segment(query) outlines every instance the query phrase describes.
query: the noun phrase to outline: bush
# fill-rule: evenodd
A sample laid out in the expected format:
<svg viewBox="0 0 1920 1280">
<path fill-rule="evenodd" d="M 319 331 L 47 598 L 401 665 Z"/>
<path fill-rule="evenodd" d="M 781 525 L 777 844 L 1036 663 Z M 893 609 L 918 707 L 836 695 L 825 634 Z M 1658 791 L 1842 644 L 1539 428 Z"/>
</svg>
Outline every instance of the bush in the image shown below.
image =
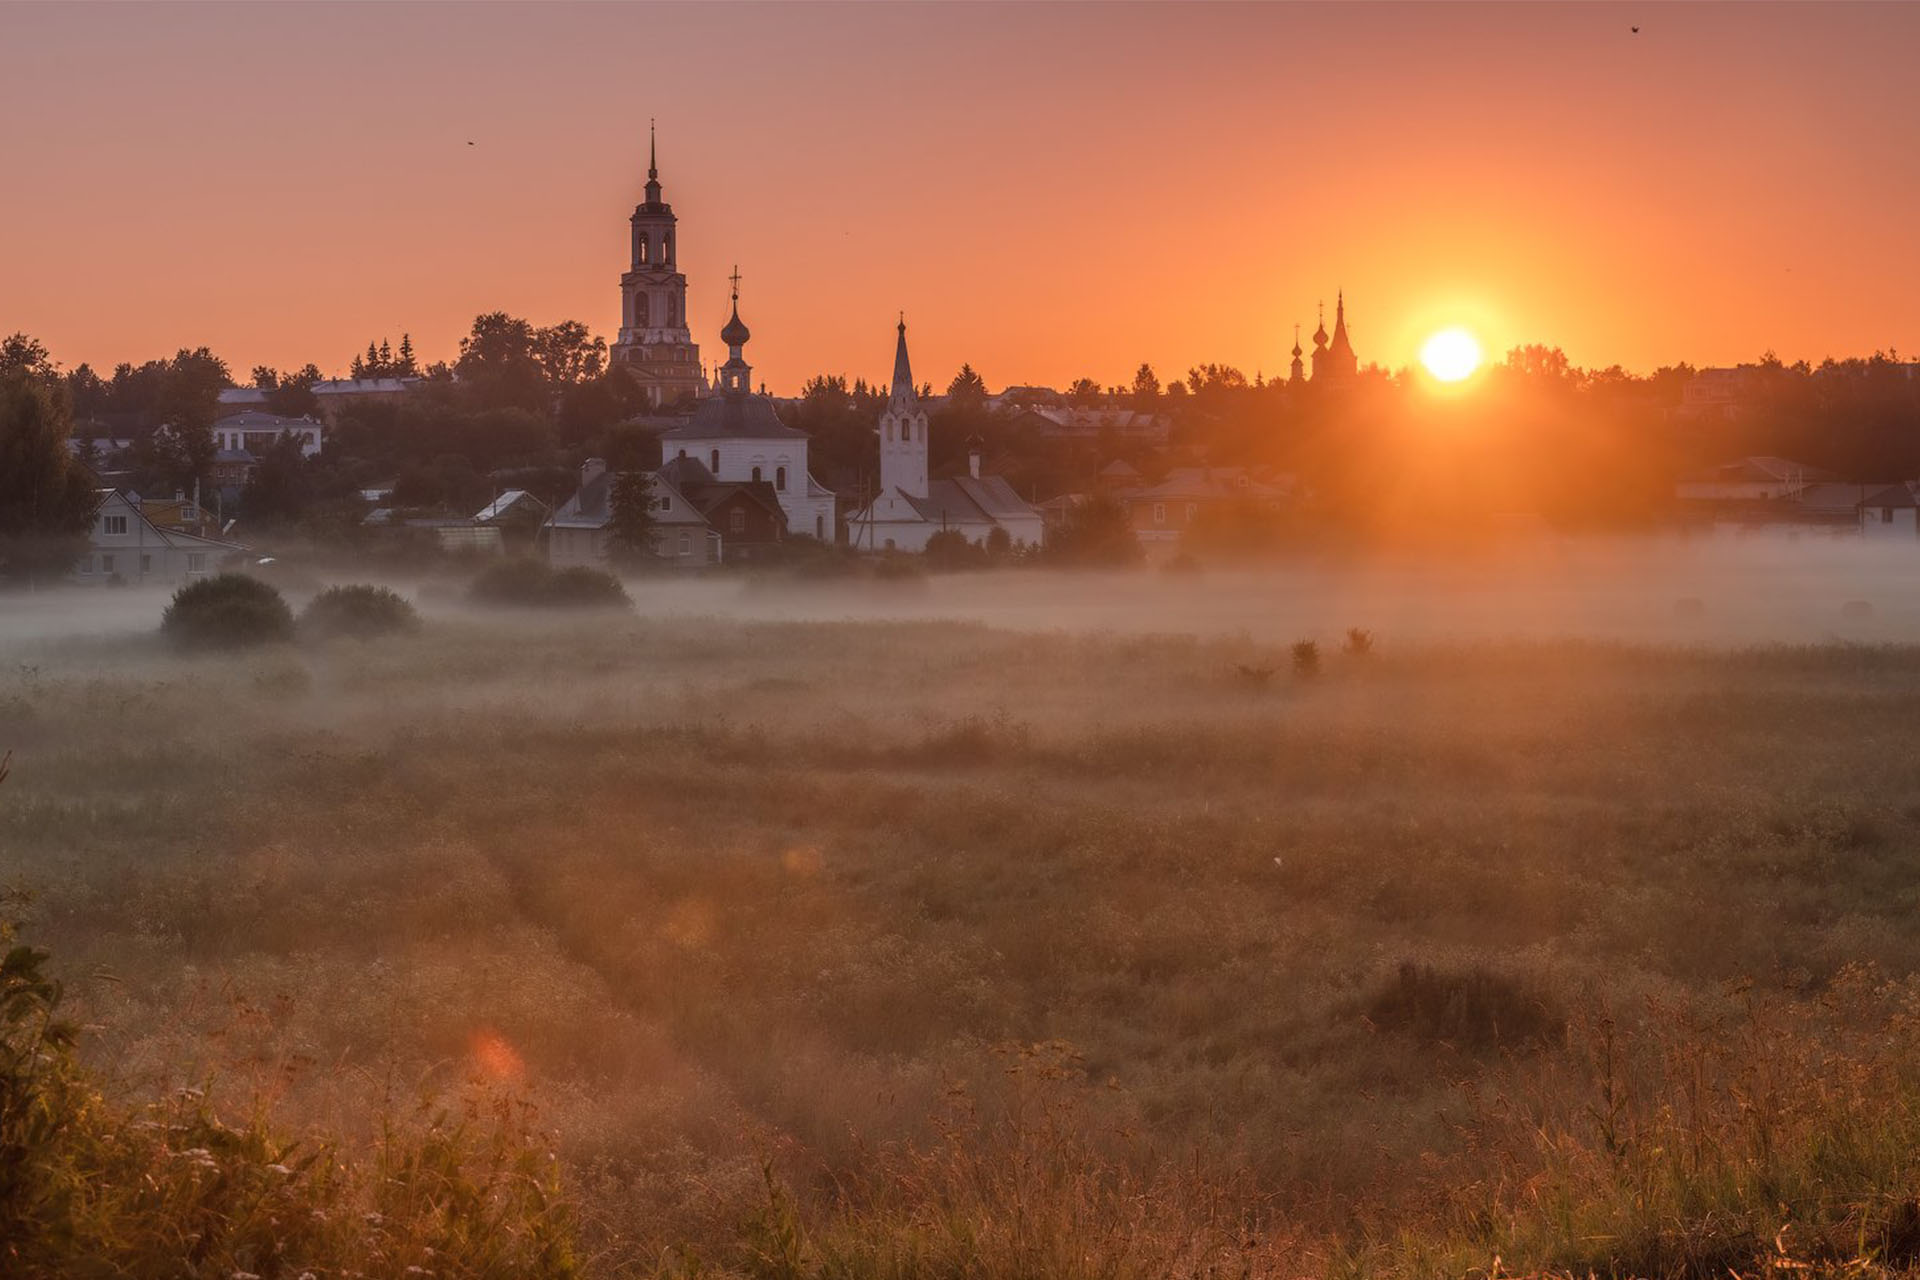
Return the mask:
<svg viewBox="0 0 1920 1280">
<path fill-rule="evenodd" d="M 1138 564 L 1145 554 L 1132 528 L 1128 508 L 1116 499 L 1103 495 L 1096 495 L 1074 507 L 1059 526 L 1050 533 L 1045 548 L 1045 559 L 1059 564 L 1076 567 L 1125 567 Z"/>
<path fill-rule="evenodd" d="M 177 591 L 162 617 L 161 634 L 181 649 L 233 649 L 292 639 L 295 619 L 276 588 L 240 573 L 224 573 L 188 583 Z"/>
<path fill-rule="evenodd" d="M 964 533 L 957 530 L 944 529 L 930 535 L 924 548 L 924 558 L 929 567 L 944 570 L 960 570 L 986 567 L 989 561 L 985 545 L 968 541 Z"/>
<path fill-rule="evenodd" d="M 1355 627 L 1347 630 L 1343 651 L 1350 657 L 1369 657 L 1374 652 L 1375 642 L 1373 634 L 1367 629 Z"/>
<path fill-rule="evenodd" d="M 1309 640 L 1295 643 L 1291 650 L 1293 671 L 1297 678 L 1312 679 L 1320 675 L 1321 663 L 1319 648 L 1316 642 Z"/>
<path fill-rule="evenodd" d="M 300 615 L 299 624 L 302 631 L 318 637 L 348 637 L 367 639 L 415 630 L 419 625 L 419 617 L 412 604 L 391 589 L 365 584 L 330 587 L 311 600 Z"/>
<path fill-rule="evenodd" d="M 528 607 L 626 607 L 631 603 L 620 581 L 609 573 L 579 565 L 555 571 L 542 561 L 527 559 L 507 559 L 489 567 L 475 578 L 468 589 L 469 598 L 477 602 Z"/>
<path fill-rule="evenodd" d="M 1394 977 L 1378 990 L 1365 1010 L 1367 1019 L 1382 1029 L 1405 1033 L 1423 1041 L 1448 1044 L 1469 1051 L 1538 1047 L 1559 1039 L 1565 1032 L 1565 1020 L 1546 1000 L 1509 979 L 1478 967 L 1458 972 L 1403 961 Z"/>
</svg>

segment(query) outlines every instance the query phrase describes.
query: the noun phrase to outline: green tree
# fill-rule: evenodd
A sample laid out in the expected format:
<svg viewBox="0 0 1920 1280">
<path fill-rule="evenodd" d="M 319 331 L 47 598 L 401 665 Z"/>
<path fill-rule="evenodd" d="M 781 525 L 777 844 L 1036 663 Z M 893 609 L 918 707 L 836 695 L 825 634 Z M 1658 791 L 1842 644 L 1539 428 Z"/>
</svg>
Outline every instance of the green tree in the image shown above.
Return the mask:
<svg viewBox="0 0 1920 1280">
<path fill-rule="evenodd" d="M 984 379 L 968 364 L 964 364 L 946 390 L 955 409 L 966 411 L 976 411 L 984 407 L 988 392 Z"/>
<path fill-rule="evenodd" d="M 556 325 L 535 330 L 533 351 L 548 383 L 557 388 L 576 386 L 598 379 L 605 368 L 607 349 L 604 339 L 592 335 L 585 325 L 575 321 L 565 321 Z"/>
<path fill-rule="evenodd" d="M 1132 381 L 1131 394 L 1135 409 L 1152 412 L 1158 405 L 1161 391 L 1161 385 L 1157 375 L 1150 364 L 1143 362 L 1139 367 Z"/>
<path fill-rule="evenodd" d="M 55 377 L 56 370 L 48 351 L 39 341 L 22 332 L 17 332 L 0 341 L 0 376 L 17 373 L 38 377 Z"/>
<path fill-rule="evenodd" d="M 490 407 L 519 407 L 538 411 L 547 407 L 548 396 L 546 372 L 540 356 L 540 341 L 534 328 L 528 321 L 496 311 L 476 317 L 469 335 L 462 340 L 454 370 L 481 404 Z"/>
<path fill-rule="evenodd" d="M 628 564 L 641 563 L 653 559 L 653 534 L 655 523 L 653 512 L 652 475 L 643 471 L 622 471 L 615 476 L 610 497 L 609 524 L 609 548 L 615 563 Z"/>
<path fill-rule="evenodd" d="M 1047 559 L 1075 567 L 1123 567 L 1138 563 L 1143 558 L 1143 551 L 1132 529 L 1127 507 L 1107 495 L 1095 495 L 1072 509 L 1063 523 L 1050 533 L 1046 546 Z"/>
<path fill-rule="evenodd" d="M 1072 382 L 1067 393 L 1068 400 L 1075 405 L 1083 407 L 1093 407 L 1103 403 L 1104 393 L 1098 381 L 1089 377 L 1081 377 Z"/>
<path fill-rule="evenodd" d="M 93 477 L 70 453 L 71 414 L 64 387 L 52 375 L 50 364 L 22 361 L 0 373 L 0 578 L 28 582 L 63 574 L 86 548 L 86 535 L 98 504 Z"/>
</svg>

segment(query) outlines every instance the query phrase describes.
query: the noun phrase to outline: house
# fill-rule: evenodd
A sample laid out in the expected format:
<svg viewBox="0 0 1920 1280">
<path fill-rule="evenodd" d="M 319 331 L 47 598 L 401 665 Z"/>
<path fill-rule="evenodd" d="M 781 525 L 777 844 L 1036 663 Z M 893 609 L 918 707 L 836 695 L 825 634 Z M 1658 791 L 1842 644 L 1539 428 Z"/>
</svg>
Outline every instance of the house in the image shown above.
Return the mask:
<svg viewBox="0 0 1920 1280">
<path fill-rule="evenodd" d="M 238 453 L 243 452 L 257 458 L 283 439 L 298 439 L 302 458 L 310 459 L 321 453 L 324 443 L 324 424 L 308 417 L 288 418 L 261 411 L 248 410 L 217 419 L 212 428 L 216 449 Z"/>
<path fill-rule="evenodd" d="M 171 499 L 143 499 L 135 497 L 144 516 L 153 526 L 169 532 L 178 532 L 201 537 L 213 537 L 217 532 L 217 522 L 197 500 L 177 491 Z"/>
<path fill-rule="evenodd" d="M 959 477 L 928 479 L 929 418 L 913 387 L 903 319 L 898 327 L 895 368 L 889 400 L 879 419 L 881 485 L 871 504 L 848 518 L 849 541 L 858 549 L 922 552 L 934 534 L 957 531 L 970 542 L 984 542 L 999 530 L 1015 545 L 1039 545 L 1046 527 L 1041 513 L 1020 497 L 1003 477 L 981 474 L 979 451 L 970 452 L 968 474 Z"/>
<path fill-rule="evenodd" d="M 1920 482 L 1907 482 L 1877 489 L 1863 496 L 1859 509 L 1860 526 L 1863 536 L 1876 539 L 1895 538 L 1910 541 L 1920 539 Z"/>
<path fill-rule="evenodd" d="M 1734 420 L 1752 404 L 1758 387 L 1757 368 L 1754 364 L 1728 368 L 1701 368 L 1683 385 L 1680 412 L 1684 417 Z"/>
<path fill-rule="evenodd" d="M 612 489 L 616 477 L 601 458 L 590 458 L 582 467 L 580 488 L 564 503 L 555 509 L 547 525 L 547 557 L 554 566 L 599 565 L 607 561 L 610 554 L 609 528 L 612 516 Z M 654 554 L 668 566 L 680 568 L 702 568 L 721 562 L 723 536 L 711 527 L 707 517 L 666 477 L 654 472 L 650 486 Z"/>
<path fill-rule="evenodd" d="M 1835 479 L 1830 473 L 1786 459 L 1770 456 L 1750 456 L 1709 468 L 1682 480 L 1676 486 L 1676 497 L 1684 502 L 1709 504 L 1766 502 L 1795 496 L 1809 484 Z"/>
<path fill-rule="evenodd" d="M 163 527 L 148 517 L 137 494 L 110 488 L 97 491 L 98 502 L 88 538 L 88 548 L 69 572 L 70 579 L 81 584 L 136 584 L 175 585 L 214 573 L 245 555 L 245 547 L 175 527 Z"/>
<path fill-rule="evenodd" d="M 1112 407 L 1082 407 L 1028 406 L 1014 414 L 1010 421 L 1016 430 L 1050 440 L 1091 442 L 1106 437 L 1157 447 L 1165 446 L 1171 434 L 1172 420 L 1169 415 Z"/>
<path fill-rule="evenodd" d="M 310 389 L 316 400 L 317 412 L 322 422 L 329 426 L 337 426 L 340 412 L 349 406 L 361 404 L 393 404 L 401 402 L 425 380 L 418 377 L 399 378 L 372 378 L 327 380 L 312 383 Z"/>
<path fill-rule="evenodd" d="M 1207 512 L 1240 503 L 1277 504 L 1289 498 L 1293 490 L 1292 477 L 1281 474 L 1259 479 L 1242 467 L 1193 467 L 1172 469 L 1161 482 L 1117 491 L 1113 496 L 1126 507 L 1135 536 L 1145 544 L 1178 542 L 1188 529 Z"/>
<path fill-rule="evenodd" d="M 785 540 L 789 526 L 777 491 L 770 481 L 727 482 L 714 479 L 702 464 L 692 458 L 676 458 L 664 464 L 655 480 L 683 495 L 717 536 L 727 562 L 747 561 L 767 555 Z"/>
<path fill-rule="evenodd" d="M 731 354 L 720 370 L 718 392 L 702 399 L 687 422 L 664 431 L 660 437 L 663 460 L 685 459 L 701 462 L 715 484 L 771 485 L 790 534 L 805 534 L 826 542 L 834 537 L 836 526 L 835 495 L 810 475 L 808 457 L 809 435 L 782 422 L 768 397 L 751 392 L 751 370 L 742 353 L 751 333 L 739 317 L 735 291 L 732 315 L 720 333 Z"/>
</svg>

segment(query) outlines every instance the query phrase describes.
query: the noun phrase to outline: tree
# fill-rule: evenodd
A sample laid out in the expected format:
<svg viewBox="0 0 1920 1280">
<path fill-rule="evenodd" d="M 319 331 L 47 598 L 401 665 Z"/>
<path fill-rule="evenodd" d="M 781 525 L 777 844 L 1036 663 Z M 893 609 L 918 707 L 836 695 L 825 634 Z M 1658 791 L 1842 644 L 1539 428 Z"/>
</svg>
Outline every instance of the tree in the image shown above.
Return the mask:
<svg viewBox="0 0 1920 1280">
<path fill-rule="evenodd" d="M 540 341 L 532 324 L 502 312 L 484 314 L 475 318 L 469 335 L 460 342 L 460 355 L 453 369 L 481 403 L 493 407 L 515 406 L 530 409 L 545 409 L 548 398 L 546 373 L 540 358 Z"/>
<path fill-rule="evenodd" d="M 1131 391 L 1134 406 L 1137 410 L 1149 412 L 1156 408 L 1160 397 L 1161 385 L 1155 372 L 1150 364 L 1143 362 L 1134 375 Z"/>
<path fill-rule="evenodd" d="M 189 492 L 204 475 L 216 451 L 212 430 L 220 391 L 231 385 L 226 364 L 204 347 L 193 350 L 182 349 L 160 368 L 153 408 L 161 427 L 146 444 L 144 463 L 181 492 Z"/>
<path fill-rule="evenodd" d="M 265 448 L 240 498 L 240 512 L 251 523 L 268 526 L 289 524 L 299 519 L 307 509 L 311 494 L 309 463 L 302 453 L 301 441 L 296 436 L 286 435 Z"/>
<path fill-rule="evenodd" d="M 9 359 L 8 371 L 0 373 L 0 577 L 21 582 L 63 574 L 86 548 L 86 535 L 98 504 L 93 477 L 69 452 L 71 414 L 64 387 L 52 377 L 51 366 L 43 360 Z"/>
<path fill-rule="evenodd" d="M 653 555 L 652 537 L 655 524 L 653 515 L 652 476 L 645 471 L 624 471 L 617 474 L 612 485 L 609 514 L 609 546 L 611 555 L 617 563 L 630 564 L 651 559 Z"/>
<path fill-rule="evenodd" d="M 559 324 L 536 330 L 534 336 L 534 354 L 549 385 L 558 388 L 576 386 L 599 378 L 605 368 L 607 349 L 605 340 L 591 334 L 585 325 L 575 321 L 564 321 Z"/>
<path fill-rule="evenodd" d="M 57 373 L 46 347 L 37 340 L 22 332 L 17 332 L 0 341 L 0 378 L 15 372 L 37 377 L 52 377 Z"/>
<path fill-rule="evenodd" d="M 983 408 L 988 394 L 984 379 L 968 364 L 964 364 L 949 385 L 947 392 L 954 408 L 965 411 L 974 411 Z"/>
<path fill-rule="evenodd" d="M 1084 407 L 1095 407 L 1104 401 L 1104 393 L 1098 381 L 1089 377 L 1081 377 L 1072 382 L 1067 393 L 1068 400 L 1073 404 Z"/>
<path fill-rule="evenodd" d="M 1144 554 L 1133 531 L 1127 508 L 1117 500 L 1105 495 L 1095 495 L 1073 508 L 1049 537 L 1046 547 L 1047 558 L 1074 567 L 1122 567 L 1136 564 Z"/>
</svg>

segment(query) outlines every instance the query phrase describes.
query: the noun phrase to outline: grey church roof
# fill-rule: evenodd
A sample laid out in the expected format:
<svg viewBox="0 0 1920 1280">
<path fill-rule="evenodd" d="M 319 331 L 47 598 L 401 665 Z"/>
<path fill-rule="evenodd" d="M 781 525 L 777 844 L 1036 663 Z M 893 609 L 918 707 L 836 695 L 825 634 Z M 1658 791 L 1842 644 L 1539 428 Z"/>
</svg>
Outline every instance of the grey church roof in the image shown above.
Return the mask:
<svg viewBox="0 0 1920 1280">
<path fill-rule="evenodd" d="M 786 439 L 809 439 L 808 434 L 781 422 L 770 399 L 760 395 L 737 393 L 714 395 L 700 401 L 687 424 L 671 428 L 661 434 L 662 440 L 680 440 L 738 438 L 771 440 Z"/>
<path fill-rule="evenodd" d="M 980 522 L 997 523 L 1002 519 L 1034 515 L 1034 509 L 1020 497 L 1003 477 L 991 475 L 976 479 L 970 476 L 931 480 L 926 498 L 903 495 L 924 520 L 935 524 L 943 520 L 976 523 Z"/>
</svg>

